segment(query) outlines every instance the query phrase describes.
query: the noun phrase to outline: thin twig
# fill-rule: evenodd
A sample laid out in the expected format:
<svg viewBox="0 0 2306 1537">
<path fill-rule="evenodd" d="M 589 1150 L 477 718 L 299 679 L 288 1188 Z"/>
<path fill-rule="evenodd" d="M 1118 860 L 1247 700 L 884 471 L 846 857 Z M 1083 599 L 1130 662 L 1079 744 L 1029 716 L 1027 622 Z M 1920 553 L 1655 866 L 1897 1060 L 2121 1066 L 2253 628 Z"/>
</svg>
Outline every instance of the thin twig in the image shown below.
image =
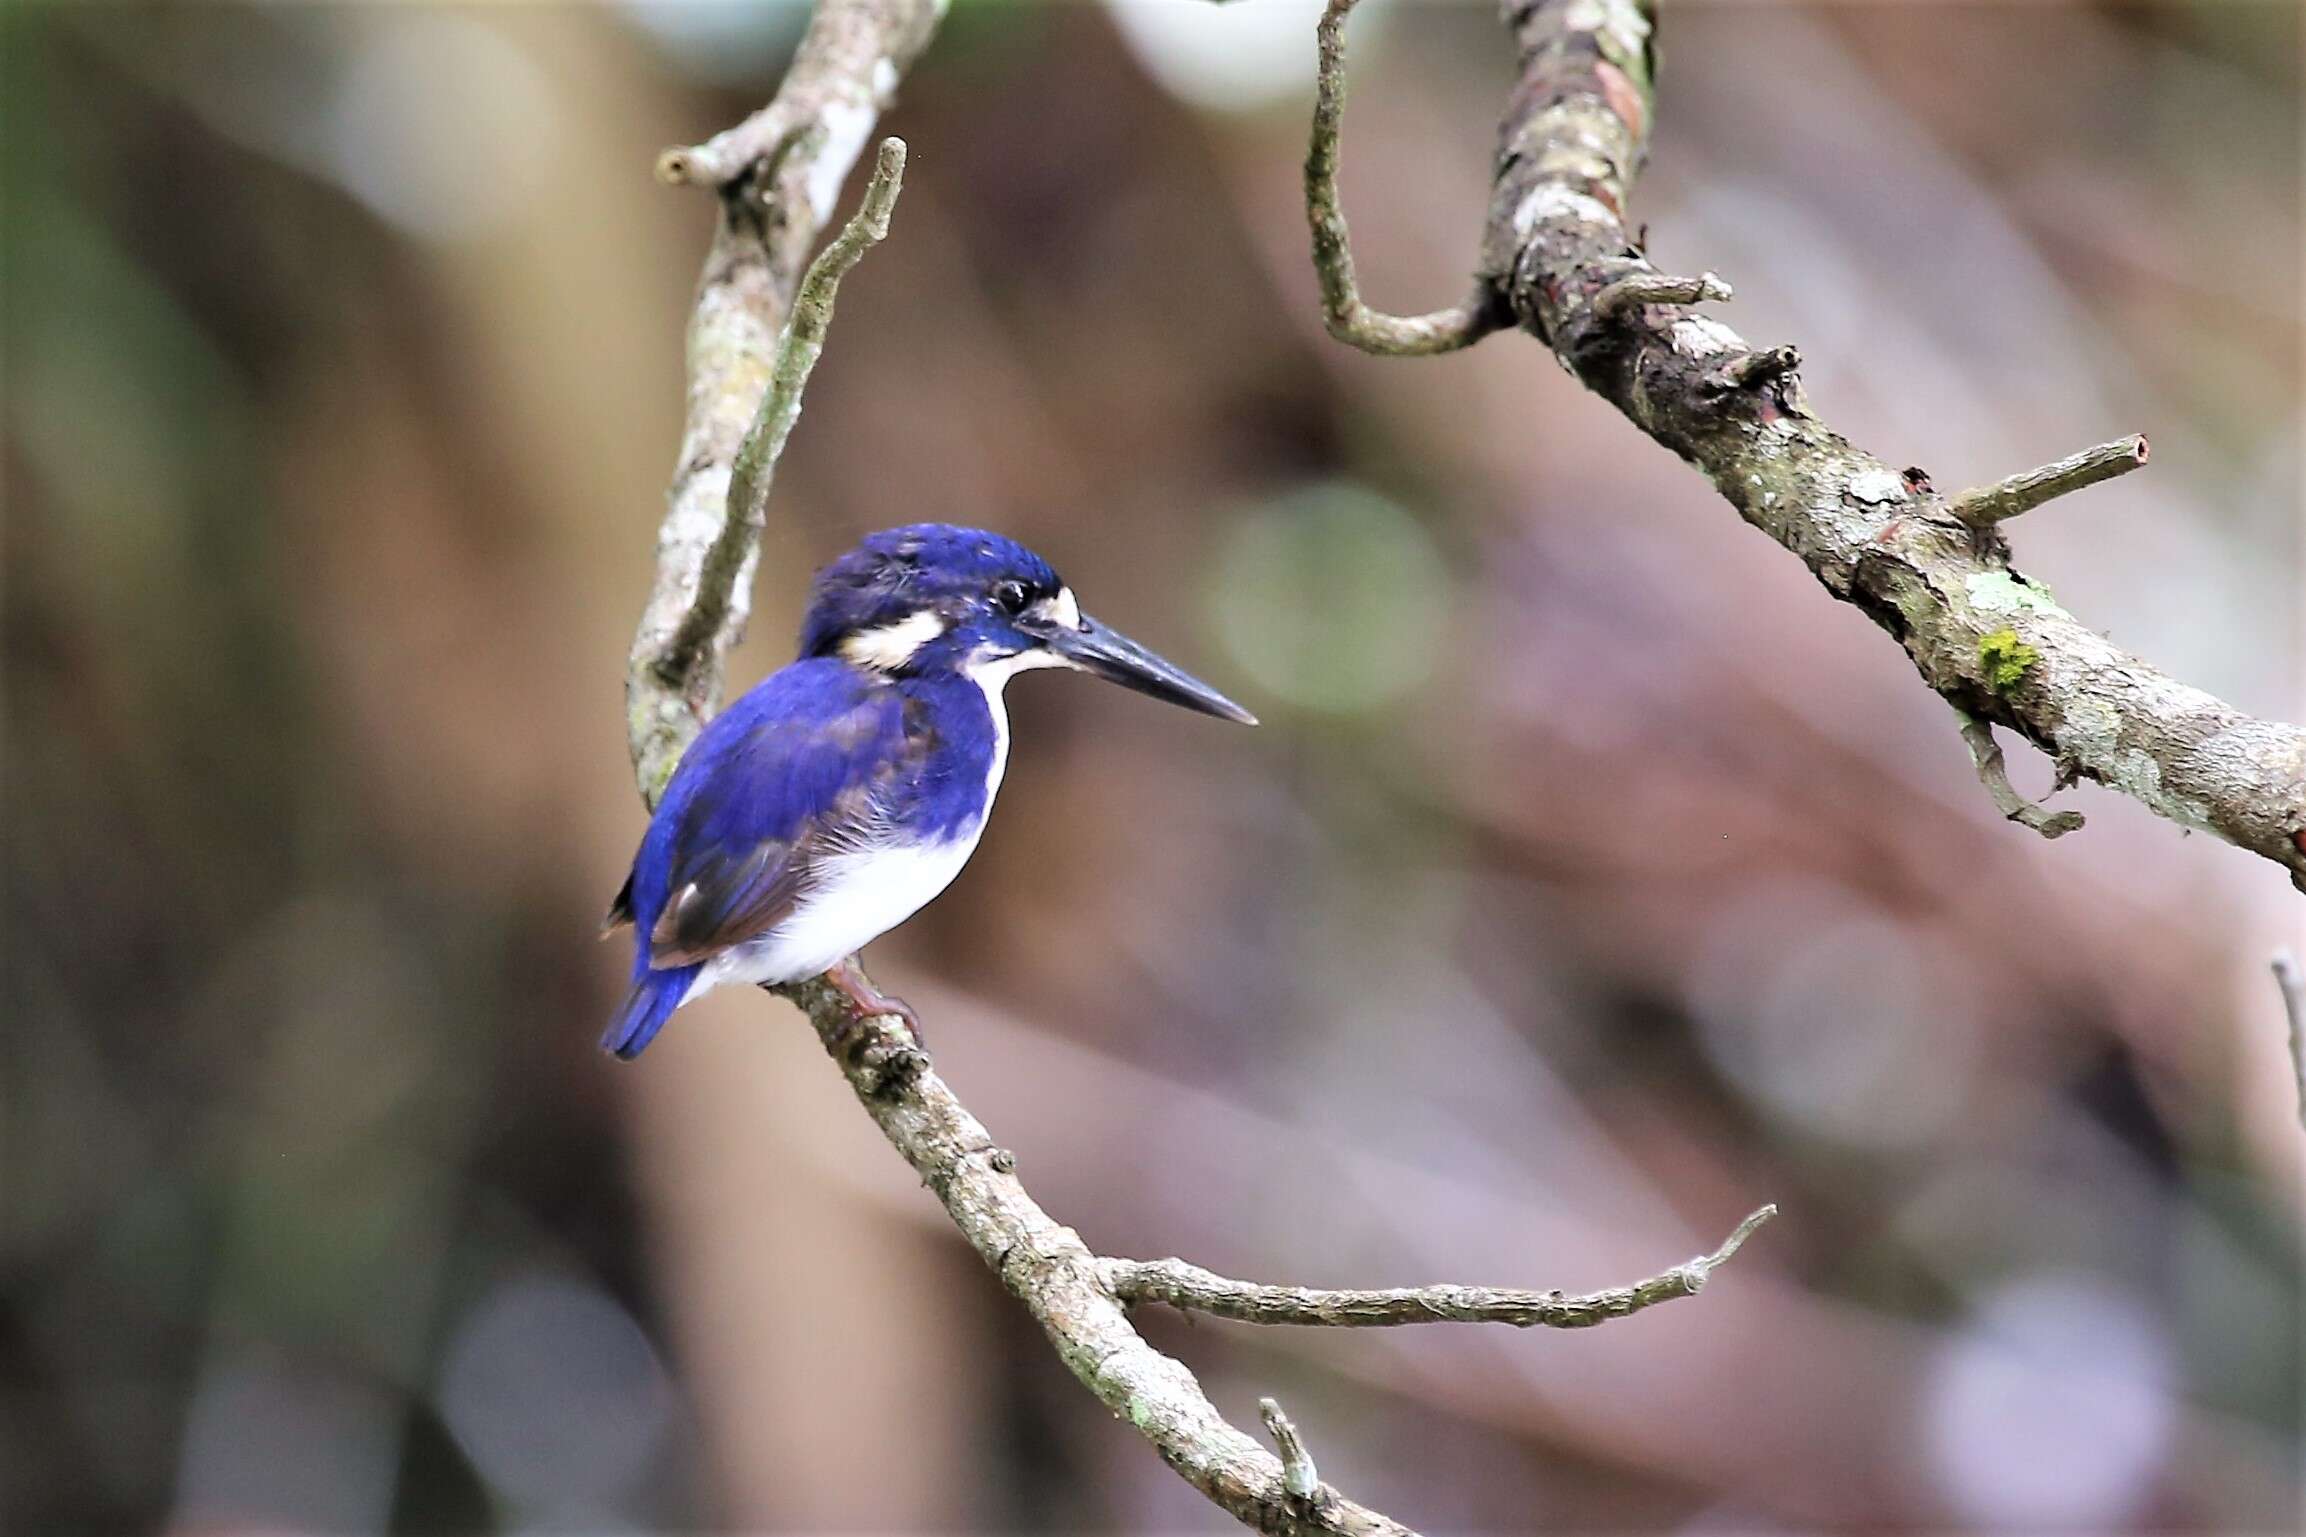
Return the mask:
<svg viewBox="0 0 2306 1537">
<path fill-rule="evenodd" d="M 907 151 L 902 139 L 885 138 L 861 205 L 839 234 L 812 261 L 796 293 L 789 317 L 779 338 L 767 389 L 732 467 L 727 512 L 720 531 L 706 552 L 694 598 L 667 648 L 661 665 L 670 681 L 720 631 L 738 579 L 765 526 L 767 505 L 776 466 L 800 413 L 803 393 L 830 327 L 839 283 L 871 246 L 885 239 L 900 190 Z"/>
<path fill-rule="evenodd" d="M 1280 1451 L 1284 1473 L 1283 1480 L 1286 1491 L 1298 1501 L 1313 1502 L 1319 1495 L 1321 1483 L 1317 1467 L 1299 1432 L 1273 1397 L 1263 1397 L 1259 1404 L 1261 1418 Z"/>
<path fill-rule="evenodd" d="M 1949 502 L 1949 510 L 1957 519 L 1976 527 L 1988 527 L 2018 515 L 2051 500 L 2119 476 L 2146 465 L 2150 451 L 2147 439 L 2140 434 L 2090 449 L 1984 487 L 1961 492 Z"/>
<path fill-rule="evenodd" d="M 1961 733 L 1971 752 L 1977 773 L 2003 817 L 2040 833 L 2045 839 L 2054 839 L 2085 826 L 2085 818 L 2078 812 L 2067 810 L 2053 813 L 2019 793 L 2009 779 L 2003 752 L 1988 723 L 1963 715 Z"/>
<path fill-rule="evenodd" d="M 2297 1085 L 2299 1112 L 2302 1125 L 2306 1125 L 2306 977 L 2294 952 L 2285 947 L 2272 956 L 2271 968 L 2281 994 L 2287 1021 L 2289 1044 Z"/>
<path fill-rule="evenodd" d="M 1345 86 L 1342 29 L 1356 0 L 1330 0 L 1317 29 L 1319 59 L 1313 124 L 1304 174 L 1306 207 L 1326 327 L 1332 336 L 1367 353 L 1388 356 L 1432 356 L 1463 349 L 1498 327 L 1487 285 L 1478 285 L 1469 301 L 1449 309 L 1412 317 L 1390 315 L 1370 308 L 1360 297 L 1338 185 Z"/>
<path fill-rule="evenodd" d="M 1499 1323 L 1520 1327 L 1582 1328 L 1599 1324 L 1695 1293 L 1777 1209 L 1767 1204 L 1743 1220 L 1718 1249 L 1636 1283 L 1577 1296 L 1550 1291 L 1453 1285 L 1375 1289 L 1319 1289 L 1282 1286 L 1230 1279 L 1175 1258 L 1152 1261 L 1107 1259 L 1100 1262 L 1110 1290 L 1125 1302 L 1162 1304 L 1179 1309 L 1254 1324 L 1335 1327 L 1390 1327 L 1434 1322 Z"/>
<path fill-rule="evenodd" d="M 1731 285 L 1709 270 L 1693 278 L 1654 272 L 1637 272 L 1610 284 L 1597 294 L 1592 304 L 1596 315 L 1609 320 L 1640 306 L 1656 304 L 1688 306 L 1700 303 L 1728 301 L 1735 296 Z"/>
</svg>

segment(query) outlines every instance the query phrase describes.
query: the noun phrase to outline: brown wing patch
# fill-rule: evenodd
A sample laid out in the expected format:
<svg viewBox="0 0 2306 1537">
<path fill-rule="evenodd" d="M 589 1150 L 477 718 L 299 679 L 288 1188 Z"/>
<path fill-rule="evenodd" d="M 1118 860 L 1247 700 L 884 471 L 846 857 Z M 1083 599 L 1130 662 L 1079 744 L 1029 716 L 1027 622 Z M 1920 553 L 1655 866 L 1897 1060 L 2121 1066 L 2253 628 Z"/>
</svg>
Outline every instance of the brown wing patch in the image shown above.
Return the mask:
<svg viewBox="0 0 2306 1537">
<path fill-rule="evenodd" d="M 651 934 L 651 967 L 661 969 L 704 961 L 720 951 L 764 935 L 788 917 L 808 882 L 808 859 L 792 845 L 772 841 L 759 846 L 747 858 L 720 862 L 673 891 Z"/>
</svg>

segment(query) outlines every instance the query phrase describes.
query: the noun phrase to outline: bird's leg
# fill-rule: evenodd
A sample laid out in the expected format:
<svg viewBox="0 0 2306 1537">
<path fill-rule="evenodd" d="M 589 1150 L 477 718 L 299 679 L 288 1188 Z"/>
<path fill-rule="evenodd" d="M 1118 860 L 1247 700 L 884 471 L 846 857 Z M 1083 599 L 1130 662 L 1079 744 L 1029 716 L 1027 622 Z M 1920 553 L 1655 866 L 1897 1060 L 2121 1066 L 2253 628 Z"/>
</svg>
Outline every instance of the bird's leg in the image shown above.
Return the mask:
<svg viewBox="0 0 2306 1537">
<path fill-rule="evenodd" d="M 849 957 L 825 973 L 825 978 L 857 1011 L 859 1019 L 871 1016 L 893 1016 L 903 1020 L 916 1047 L 925 1047 L 925 1041 L 919 1015 L 901 999 L 881 993 L 856 965 L 854 957 Z"/>
</svg>

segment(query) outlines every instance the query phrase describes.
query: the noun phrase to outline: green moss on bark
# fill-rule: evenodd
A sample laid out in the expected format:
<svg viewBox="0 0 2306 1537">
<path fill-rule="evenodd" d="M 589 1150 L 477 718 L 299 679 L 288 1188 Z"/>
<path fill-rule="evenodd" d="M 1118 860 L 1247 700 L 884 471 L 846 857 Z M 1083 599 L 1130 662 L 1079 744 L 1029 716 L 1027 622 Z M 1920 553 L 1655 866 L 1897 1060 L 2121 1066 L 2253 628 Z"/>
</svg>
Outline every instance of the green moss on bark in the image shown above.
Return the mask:
<svg viewBox="0 0 2306 1537">
<path fill-rule="evenodd" d="M 1979 663 L 1986 683 L 1997 692 L 2006 693 L 2017 686 L 2040 658 L 2038 650 L 2020 639 L 2013 629 L 2005 628 L 1985 635 L 1979 642 Z"/>
</svg>

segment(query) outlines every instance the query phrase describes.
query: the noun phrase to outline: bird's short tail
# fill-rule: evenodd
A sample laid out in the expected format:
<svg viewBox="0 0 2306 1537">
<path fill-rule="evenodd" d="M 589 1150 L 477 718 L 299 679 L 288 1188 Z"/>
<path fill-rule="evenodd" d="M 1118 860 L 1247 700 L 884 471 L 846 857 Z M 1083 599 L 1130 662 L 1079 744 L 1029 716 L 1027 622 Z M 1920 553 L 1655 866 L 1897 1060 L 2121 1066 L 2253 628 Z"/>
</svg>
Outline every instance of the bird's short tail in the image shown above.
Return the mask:
<svg viewBox="0 0 2306 1537">
<path fill-rule="evenodd" d="M 637 1056 L 650 1042 L 685 999 L 700 967 L 692 965 L 648 971 L 639 979 L 602 1038 L 602 1048 L 627 1061 Z"/>
</svg>

